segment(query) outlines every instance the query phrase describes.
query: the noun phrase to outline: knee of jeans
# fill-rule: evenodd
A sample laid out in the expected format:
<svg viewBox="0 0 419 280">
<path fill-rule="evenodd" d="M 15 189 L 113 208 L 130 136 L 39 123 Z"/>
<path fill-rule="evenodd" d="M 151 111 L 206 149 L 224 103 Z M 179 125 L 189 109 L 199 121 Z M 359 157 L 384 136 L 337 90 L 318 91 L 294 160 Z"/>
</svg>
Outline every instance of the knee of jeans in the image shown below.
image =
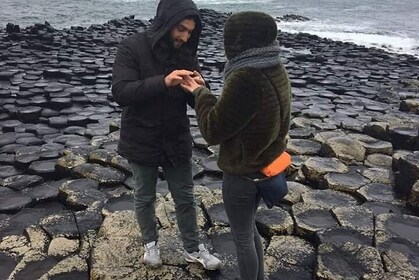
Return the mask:
<svg viewBox="0 0 419 280">
<path fill-rule="evenodd" d="M 176 205 L 190 205 L 192 202 L 192 205 L 195 201 L 195 198 L 193 192 L 194 191 L 186 190 L 188 191 L 176 192 L 171 192 L 172 197 Z"/>
<path fill-rule="evenodd" d="M 157 196 L 134 196 L 134 203 L 137 205 L 150 205 L 155 203 L 156 197 Z"/>
<path fill-rule="evenodd" d="M 174 201 L 175 205 L 175 207 L 177 210 L 188 209 L 192 207 L 194 208 L 196 205 L 194 201 L 195 200 L 190 201 L 180 200 L 182 201 L 176 200 L 178 201 Z"/>
<path fill-rule="evenodd" d="M 255 245 L 254 241 L 251 237 L 251 239 L 246 239 L 240 240 L 236 239 L 235 241 L 236 247 L 237 252 L 242 253 L 248 252 L 250 248 L 251 249 L 255 247 Z"/>
<path fill-rule="evenodd" d="M 236 241 L 237 242 L 244 246 L 250 246 L 250 244 L 253 244 L 254 240 L 254 234 L 253 230 L 249 231 L 241 232 L 236 232 L 234 233 L 234 237 Z"/>
</svg>

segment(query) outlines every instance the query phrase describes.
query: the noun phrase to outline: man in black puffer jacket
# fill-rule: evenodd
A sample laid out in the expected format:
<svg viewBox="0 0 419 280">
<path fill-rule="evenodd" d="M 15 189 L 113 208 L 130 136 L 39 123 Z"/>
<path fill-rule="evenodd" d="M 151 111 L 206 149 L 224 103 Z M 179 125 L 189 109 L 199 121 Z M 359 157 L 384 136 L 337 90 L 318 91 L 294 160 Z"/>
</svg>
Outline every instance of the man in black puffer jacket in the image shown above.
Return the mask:
<svg viewBox="0 0 419 280">
<path fill-rule="evenodd" d="M 158 166 L 162 168 L 175 204 L 176 215 L 185 251 L 185 259 L 190 262 L 201 262 L 206 269 L 214 270 L 219 268 L 221 264 L 220 260 L 210 254 L 202 244 L 199 245 L 191 166 L 190 162 L 192 151 L 188 117 L 186 113 L 186 105 L 194 106 L 194 98 L 180 87 L 185 76 L 192 76 L 201 86 L 206 84 L 199 73 L 200 69 L 196 54 L 202 26 L 199 10 L 191 0 L 160 0 L 156 15 L 150 28 L 145 32 L 136 34 L 125 39 L 120 43 L 114 64 L 112 93 L 117 103 L 123 108 L 118 152 L 130 162 L 135 182 L 134 191 L 134 204 L 136 217 L 140 226 L 145 249 L 144 262 L 150 266 L 158 266 L 162 263 L 157 242 L 158 237 L 155 214 L 156 185 L 158 174 Z"/>
</svg>

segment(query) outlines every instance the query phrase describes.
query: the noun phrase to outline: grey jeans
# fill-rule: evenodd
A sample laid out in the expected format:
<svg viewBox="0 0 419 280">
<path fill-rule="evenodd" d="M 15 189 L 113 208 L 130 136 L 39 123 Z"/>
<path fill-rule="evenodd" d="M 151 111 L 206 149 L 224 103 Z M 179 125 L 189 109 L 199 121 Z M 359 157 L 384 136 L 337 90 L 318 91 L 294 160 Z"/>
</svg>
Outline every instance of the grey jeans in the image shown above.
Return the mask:
<svg viewBox="0 0 419 280">
<path fill-rule="evenodd" d="M 184 248 L 189 253 L 197 251 L 199 242 L 195 203 L 193 192 L 192 167 L 190 162 L 174 167 L 163 167 L 163 172 L 175 204 L 176 217 Z M 134 181 L 134 205 L 136 218 L 140 227 L 142 235 L 142 239 L 144 243 L 157 241 L 158 237 L 157 226 L 155 214 L 156 186 L 158 174 L 158 167 L 141 166 L 133 162 L 130 162 L 132 168 Z"/>
<path fill-rule="evenodd" d="M 241 176 L 224 173 L 222 190 L 225 209 L 230 223 L 233 240 L 235 244 L 240 272 L 240 280 L 264 280 L 264 260 L 262 243 L 255 224 L 255 215 L 261 198 L 257 190 L 255 183 Z"/>
</svg>

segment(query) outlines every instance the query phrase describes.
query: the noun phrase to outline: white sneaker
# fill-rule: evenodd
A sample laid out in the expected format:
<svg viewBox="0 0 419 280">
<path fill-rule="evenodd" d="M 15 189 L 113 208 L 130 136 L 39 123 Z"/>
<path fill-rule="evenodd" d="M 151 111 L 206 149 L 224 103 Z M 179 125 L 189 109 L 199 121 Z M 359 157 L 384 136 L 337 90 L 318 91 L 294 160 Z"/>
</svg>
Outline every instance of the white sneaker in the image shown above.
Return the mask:
<svg viewBox="0 0 419 280">
<path fill-rule="evenodd" d="M 205 269 L 210 270 L 216 270 L 221 268 L 221 261 L 216 257 L 210 254 L 203 244 L 200 244 L 198 247 L 199 251 L 197 252 L 189 253 L 185 251 L 184 254 L 185 260 L 189 262 L 198 262 L 202 264 Z"/>
<path fill-rule="evenodd" d="M 156 241 L 152 241 L 144 245 L 145 252 L 144 255 L 144 263 L 148 266 L 153 267 L 157 267 L 162 265 L 162 261 L 160 257 L 160 252 L 159 247 Z"/>
</svg>

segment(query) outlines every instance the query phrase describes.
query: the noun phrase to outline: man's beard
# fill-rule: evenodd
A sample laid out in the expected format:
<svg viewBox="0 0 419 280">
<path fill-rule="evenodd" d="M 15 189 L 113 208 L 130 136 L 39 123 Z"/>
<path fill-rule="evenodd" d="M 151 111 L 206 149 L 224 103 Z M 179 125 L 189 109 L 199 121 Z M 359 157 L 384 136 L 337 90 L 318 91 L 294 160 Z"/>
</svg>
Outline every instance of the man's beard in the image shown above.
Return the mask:
<svg viewBox="0 0 419 280">
<path fill-rule="evenodd" d="M 182 41 L 178 40 L 171 39 L 171 43 L 174 48 L 177 49 L 181 48 L 184 44 Z"/>
<path fill-rule="evenodd" d="M 176 40 L 173 45 L 175 49 L 176 48 L 177 49 L 182 47 L 183 45 L 184 44 L 180 42 L 176 42 Z"/>
</svg>

